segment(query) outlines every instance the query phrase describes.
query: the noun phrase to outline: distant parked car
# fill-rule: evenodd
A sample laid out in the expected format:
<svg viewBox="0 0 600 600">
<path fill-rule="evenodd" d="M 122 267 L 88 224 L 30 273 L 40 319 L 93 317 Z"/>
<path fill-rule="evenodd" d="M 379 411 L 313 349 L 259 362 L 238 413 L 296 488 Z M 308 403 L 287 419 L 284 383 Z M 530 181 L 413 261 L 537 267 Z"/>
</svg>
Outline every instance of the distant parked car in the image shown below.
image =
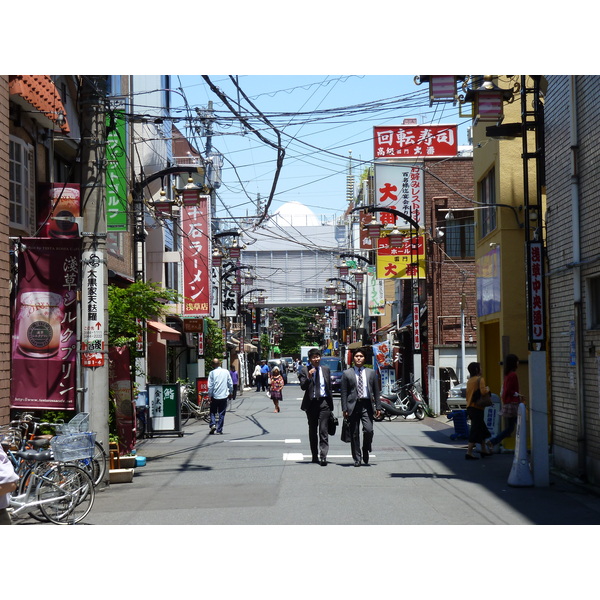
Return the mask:
<svg viewBox="0 0 600 600">
<path fill-rule="evenodd" d="M 288 372 L 293 372 L 293 359 L 290 357 L 283 357 L 282 360 L 286 361 L 287 365 L 287 368 Z"/>
<path fill-rule="evenodd" d="M 321 359 L 320 363 L 322 366 L 326 366 L 330 369 L 331 381 L 332 392 L 339 394 L 341 391 L 341 379 L 343 371 L 343 363 L 341 359 L 337 357 L 323 356 Z"/>
</svg>

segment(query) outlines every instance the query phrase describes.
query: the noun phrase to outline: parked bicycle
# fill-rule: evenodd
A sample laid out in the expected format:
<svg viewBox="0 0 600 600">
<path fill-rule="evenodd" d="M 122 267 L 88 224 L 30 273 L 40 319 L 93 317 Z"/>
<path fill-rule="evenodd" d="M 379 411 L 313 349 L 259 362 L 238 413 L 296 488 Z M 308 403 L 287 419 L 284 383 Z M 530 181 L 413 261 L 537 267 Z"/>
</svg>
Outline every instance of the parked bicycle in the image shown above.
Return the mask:
<svg viewBox="0 0 600 600">
<path fill-rule="evenodd" d="M 182 398 L 181 405 L 181 410 L 180 414 L 181 418 L 181 426 L 185 425 L 192 416 L 196 419 L 208 422 L 210 418 L 210 401 L 207 394 L 202 394 L 200 404 L 197 404 L 185 397 Z"/>
<path fill-rule="evenodd" d="M 89 413 L 77 413 L 69 422 L 41 422 L 29 413 L 23 413 L 18 420 L 13 421 L 8 427 L 13 430 L 13 435 L 19 434 L 19 442 L 15 449 L 22 450 L 32 448 L 39 450 L 51 448 L 52 435 L 42 435 L 41 431 L 51 428 L 57 434 L 64 435 L 89 432 Z M 95 440 L 93 455 L 89 457 L 85 457 L 77 460 L 78 465 L 90 474 L 95 486 L 102 482 L 105 476 L 108 462 L 107 454 L 100 441 Z"/>
<path fill-rule="evenodd" d="M 95 434 L 87 432 L 71 435 L 55 436 L 51 441 L 51 450 L 23 450 L 11 451 L 11 455 L 20 461 L 17 467 L 20 478 L 18 490 L 9 496 L 9 507 L 13 516 L 16 517 L 26 513 L 39 520 L 38 509 L 44 519 L 56 524 L 75 524 L 84 519 L 92 508 L 95 497 L 94 483 L 88 472 L 73 461 L 92 457 L 94 450 Z"/>
</svg>

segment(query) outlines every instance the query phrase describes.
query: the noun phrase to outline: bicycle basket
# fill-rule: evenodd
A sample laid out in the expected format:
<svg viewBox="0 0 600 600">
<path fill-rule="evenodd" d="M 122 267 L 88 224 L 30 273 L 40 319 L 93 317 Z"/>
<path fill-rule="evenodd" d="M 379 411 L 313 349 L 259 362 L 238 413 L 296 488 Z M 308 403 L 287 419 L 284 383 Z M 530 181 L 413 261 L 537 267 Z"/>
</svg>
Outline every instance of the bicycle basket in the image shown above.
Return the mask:
<svg viewBox="0 0 600 600">
<path fill-rule="evenodd" d="M 83 412 L 78 414 L 67 423 L 57 424 L 55 428 L 58 433 L 63 435 L 74 434 L 82 432 L 87 432 L 89 429 L 89 413 Z"/>
<path fill-rule="evenodd" d="M 93 457 L 94 453 L 94 447 L 96 434 L 93 432 L 87 432 L 69 435 L 60 435 L 51 439 L 50 444 L 54 455 L 54 459 L 61 462 L 65 462 L 84 459 Z"/>
</svg>

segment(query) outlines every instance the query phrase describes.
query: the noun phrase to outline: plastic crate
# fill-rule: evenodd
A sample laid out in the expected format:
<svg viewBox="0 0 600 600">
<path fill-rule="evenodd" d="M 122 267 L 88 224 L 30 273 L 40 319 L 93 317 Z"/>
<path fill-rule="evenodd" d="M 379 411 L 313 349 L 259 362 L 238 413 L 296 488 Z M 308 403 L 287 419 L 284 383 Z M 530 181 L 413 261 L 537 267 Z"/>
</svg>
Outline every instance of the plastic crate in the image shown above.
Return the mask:
<svg viewBox="0 0 600 600">
<path fill-rule="evenodd" d="M 453 421 L 454 427 L 454 434 L 449 435 L 452 440 L 458 439 L 468 439 L 469 435 L 469 427 L 467 419 L 467 410 L 453 410 L 446 416 L 449 420 Z"/>
<path fill-rule="evenodd" d="M 61 462 L 65 462 L 84 459 L 93 457 L 95 448 L 94 449 L 96 433 L 91 432 L 87 432 L 69 435 L 60 435 L 51 439 L 50 443 L 53 453 L 54 459 Z"/>
<path fill-rule="evenodd" d="M 62 435 L 72 434 L 89 431 L 89 413 L 83 412 L 79 413 L 74 417 L 67 423 L 61 424 L 56 426 L 56 432 Z"/>
</svg>

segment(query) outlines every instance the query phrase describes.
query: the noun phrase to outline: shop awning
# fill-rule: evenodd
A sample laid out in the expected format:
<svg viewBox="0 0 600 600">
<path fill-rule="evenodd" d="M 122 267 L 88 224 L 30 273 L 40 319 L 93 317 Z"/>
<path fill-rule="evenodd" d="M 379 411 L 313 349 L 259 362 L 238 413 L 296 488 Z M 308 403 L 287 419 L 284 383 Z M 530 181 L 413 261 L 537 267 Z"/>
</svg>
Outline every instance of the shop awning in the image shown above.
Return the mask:
<svg viewBox="0 0 600 600">
<path fill-rule="evenodd" d="M 258 347 L 250 343 L 245 343 L 244 346 L 244 351 L 247 352 L 256 352 L 258 351 Z"/>
<path fill-rule="evenodd" d="M 162 339 L 166 341 L 179 341 L 181 338 L 181 333 L 174 329 L 161 322 L 147 320 L 147 326 L 151 329 L 159 333 Z"/>
<path fill-rule="evenodd" d="M 58 125 L 62 132 L 68 134 L 70 130 L 66 117 L 66 111 L 57 88 L 49 75 L 13 75 L 9 77 L 9 93 L 21 98 L 35 109 L 41 113 L 54 124 Z"/>
</svg>

